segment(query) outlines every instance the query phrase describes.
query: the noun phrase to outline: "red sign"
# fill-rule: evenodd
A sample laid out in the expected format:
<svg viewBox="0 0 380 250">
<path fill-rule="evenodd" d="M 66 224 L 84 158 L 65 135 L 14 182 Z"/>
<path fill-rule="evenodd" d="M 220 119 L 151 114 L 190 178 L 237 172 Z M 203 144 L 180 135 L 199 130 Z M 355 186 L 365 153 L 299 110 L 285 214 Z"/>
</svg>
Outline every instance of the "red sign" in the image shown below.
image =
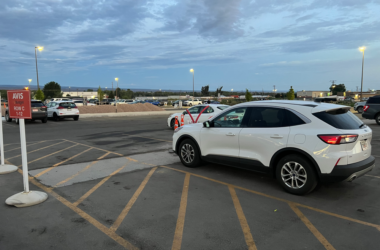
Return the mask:
<svg viewBox="0 0 380 250">
<path fill-rule="evenodd" d="M 31 105 L 30 94 L 29 90 L 9 90 L 7 91 L 8 101 L 8 105 L 9 117 L 11 118 L 28 119 L 32 119 L 31 110 Z"/>
</svg>

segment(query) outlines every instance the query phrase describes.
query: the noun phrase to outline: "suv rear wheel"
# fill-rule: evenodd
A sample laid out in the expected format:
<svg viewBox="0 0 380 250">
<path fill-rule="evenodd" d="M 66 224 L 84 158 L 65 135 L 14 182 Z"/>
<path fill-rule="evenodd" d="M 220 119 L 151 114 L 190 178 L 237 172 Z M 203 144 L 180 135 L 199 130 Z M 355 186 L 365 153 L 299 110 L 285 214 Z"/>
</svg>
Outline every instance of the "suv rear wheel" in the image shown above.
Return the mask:
<svg viewBox="0 0 380 250">
<path fill-rule="evenodd" d="M 376 115 L 375 118 L 377 124 L 380 125 L 380 113 Z"/>
<path fill-rule="evenodd" d="M 357 108 L 358 113 L 363 113 L 363 107 L 361 106 Z"/>
<path fill-rule="evenodd" d="M 278 163 L 276 169 L 276 177 L 281 186 L 288 192 L 294 194 L 299 195 L 303 195 L 308 193 L 312 191 L 316 186 L 318 182 L 314 169 L 310 162 L 303 157 L 299 155 L 295 154 L 291 154 L 282 158 Z"/>
<path fill-rule="evenodd" d="M 182 141 L 179 147 L 178 152 L 182 164 L 188 167 L 194 168 L 200 166 L 202 162 L 200 155 L 200 153 L 196 144 L 193 140 L 189 139 L 184 139 L 186 140 Z"/>
<path fill-rule="evenodd" d="M 9 117 L 9 115 L 7 112 L 5 115 L 5 120 L 8 122 L 12 122 L 13 119 Z"/>
</svg>

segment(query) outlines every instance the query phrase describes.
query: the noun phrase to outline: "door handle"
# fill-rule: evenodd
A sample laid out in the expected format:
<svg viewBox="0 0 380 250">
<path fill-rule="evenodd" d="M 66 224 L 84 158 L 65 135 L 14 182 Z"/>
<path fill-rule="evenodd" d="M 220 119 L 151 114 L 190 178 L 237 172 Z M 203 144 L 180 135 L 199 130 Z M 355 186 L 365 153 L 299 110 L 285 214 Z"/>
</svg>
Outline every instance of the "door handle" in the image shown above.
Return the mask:
<svg viewBox="0 0 380 250">
<path fill-rule="evenodd" d="M 283 138 L 283 136 L 277 135 L 273 135 L 269 137 L 279 139 Z"/>
<path fill-rule="evenodd" d="M 234 136 L 236 135 L 231 132 L 230 132 L 225 135 L 227 136 Z"/>
</svg>

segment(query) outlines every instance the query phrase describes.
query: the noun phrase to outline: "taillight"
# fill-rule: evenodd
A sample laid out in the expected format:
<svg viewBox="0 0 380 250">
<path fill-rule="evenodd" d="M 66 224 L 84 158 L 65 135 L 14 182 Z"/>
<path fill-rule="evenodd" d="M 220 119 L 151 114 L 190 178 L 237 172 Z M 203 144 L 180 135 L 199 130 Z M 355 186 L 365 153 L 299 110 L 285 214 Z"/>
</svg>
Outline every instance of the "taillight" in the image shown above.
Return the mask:
<svg viewBox="0 0 380 250">
<path fill-rule="evenodd" d="M 332 144 L 336 145 L 350 143 L 357 141 L 358 135 L 318 135 L 319 138 L 323 141 L 328 144 Z"/>
<path fill-rule="evenodd" d="M 64 107 L 60 106 L 58 107 L 56 108 L 58 109 L 64 109 Z"/>
<path fill-rule="evenodd" d="M 363 111 L 366 112 L 370 106 L 368 105 L 366 105 L 363 107 Z"/>
</svg>

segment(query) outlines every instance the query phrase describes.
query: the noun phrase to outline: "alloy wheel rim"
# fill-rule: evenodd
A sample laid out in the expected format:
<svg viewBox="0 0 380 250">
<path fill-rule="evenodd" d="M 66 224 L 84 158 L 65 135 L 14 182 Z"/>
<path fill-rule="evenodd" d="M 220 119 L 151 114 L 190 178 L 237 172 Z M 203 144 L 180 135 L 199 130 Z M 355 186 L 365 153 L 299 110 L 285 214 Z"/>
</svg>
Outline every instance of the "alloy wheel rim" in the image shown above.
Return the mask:
<svg viewBox="0 0 380 250">
<path fill-rule="evenodd" d="M 193 146 L 189 144 L 184 144 L 181 149 L 181 156 L 184 161 L 189 164 L 190 163 L 194 161 L 195 156 L 195 152 Z"/>
<path fill-rule="evenodd" d="M 281 169 L 281 177 L 284 183 L 290 188 L 295 189 L 299 189 L 303 187 L 306 184 L 307 180 L 307 175 L 306 171 L 302 165 L 296 162 L 292 161 L 291 161 L 284 164 Z"/>
</svg>

